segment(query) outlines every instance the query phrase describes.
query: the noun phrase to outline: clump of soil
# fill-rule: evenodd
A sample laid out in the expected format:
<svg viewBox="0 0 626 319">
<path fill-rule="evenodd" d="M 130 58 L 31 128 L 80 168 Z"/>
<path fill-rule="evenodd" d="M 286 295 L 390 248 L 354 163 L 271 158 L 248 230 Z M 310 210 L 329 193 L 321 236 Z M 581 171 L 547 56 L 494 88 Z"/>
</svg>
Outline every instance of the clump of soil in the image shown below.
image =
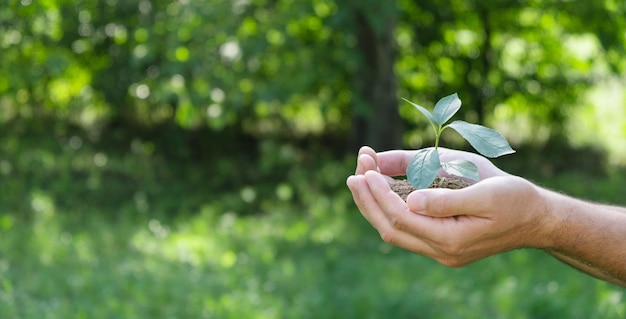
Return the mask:
<svg viewBox="0 0 626 319">
<path fill-rule="evenodd" d="M 437 177 L 429 187 L 430 188 L 439 188 L 460 189 L 471 185 L 470 183 L 464 180 L 458 178 L 452 177 L 443 178 Z M 406 202 L 407 197 L 409 193 L 413 192 L 416 189 L 405 179 L 400 180 L 394 180 L 390 183 L 391 189 L 395 192 Z"/>
</svg>

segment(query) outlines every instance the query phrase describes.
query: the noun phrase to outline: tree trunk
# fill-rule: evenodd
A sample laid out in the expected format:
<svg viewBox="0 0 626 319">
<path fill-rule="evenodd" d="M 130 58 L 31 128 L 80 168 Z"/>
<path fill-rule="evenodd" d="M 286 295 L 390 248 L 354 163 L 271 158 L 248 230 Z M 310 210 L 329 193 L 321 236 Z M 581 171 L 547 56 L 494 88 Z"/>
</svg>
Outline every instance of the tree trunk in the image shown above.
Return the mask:
<svg viewBox="0 0 626 319">
<path fill-rule="evenodd" d="M 356 100 L 356 106 L 353 111 L 352 132 L 353 146 L 368 145 L 377 150 L 383 150 L 399 148 L 402 146 L 402 123 L 398 108 L 397 85 L 394 69 L 397 52 L 394 35 L 395 28 L 397 21 L 397 12 L 394 2 L 383 2 L 369 7 L 370 12 L 364 12 L 360 9 L 356 9 L 357 19 L 357 26 L 358 48 L 363 58 L 357 80 L 359 95 Z M 385 6 L 384 10 L 375 10 L 380 6 Z"/>
<path fill-rule="evenodd" d="M 491 57 L 492 53 L 491 42 L 491 24 L 488 9 L 481 5 L 479 5 L 479 13 L 483 26 L 483 33 L 484 39 L 481 51 L 482 77 L 481 86 L 477 92 L 476 107 L 477 119 L 479 124 L 484 125 L 485 119 L 485 106 L 490 94 L 488 86 L 489 84 L 488 76 L 491 66 Z"/>
</svg>

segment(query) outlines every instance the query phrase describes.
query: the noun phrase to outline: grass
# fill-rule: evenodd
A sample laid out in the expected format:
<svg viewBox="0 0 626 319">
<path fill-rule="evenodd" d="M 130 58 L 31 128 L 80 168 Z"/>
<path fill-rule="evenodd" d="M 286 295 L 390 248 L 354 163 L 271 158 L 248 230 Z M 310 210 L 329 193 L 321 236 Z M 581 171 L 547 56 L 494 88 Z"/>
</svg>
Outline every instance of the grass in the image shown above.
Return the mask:
<svg viewBox="0 0 626 319">
<path fill-rule="evenodd" d="M 0 149 L 0 236 L 0 318 L 555 318 L 623 318 L 626 314 L 625 289 L 589 277 L 564 265 L 539 250 L 519 250 L 485 259 L 460 269 L 447 268 L 421 256 L 414 255 L 385 244 L 357 212 L 344 185 L 344 179 L 352 170 L 353 158 L 309 160 L 300 150 L 269 142 L 262 147 L 266 174 L 233 183 L 228 175 L 209 169 L 229 165 L 216 159 L 212 164 L 171 162 L 154 154 L 114 152 L 86 143 L 76 150 L 50 138 L 6 138 Z M 549 183 L 582 193 L 597 186 L 607 190 L 601 200 L 610 201 L 623 186 L 620 178 L 591 179 L 579 173 L 554 179 Z M 278 176 L 264 175 L 279 172 Z"/>
</svg>

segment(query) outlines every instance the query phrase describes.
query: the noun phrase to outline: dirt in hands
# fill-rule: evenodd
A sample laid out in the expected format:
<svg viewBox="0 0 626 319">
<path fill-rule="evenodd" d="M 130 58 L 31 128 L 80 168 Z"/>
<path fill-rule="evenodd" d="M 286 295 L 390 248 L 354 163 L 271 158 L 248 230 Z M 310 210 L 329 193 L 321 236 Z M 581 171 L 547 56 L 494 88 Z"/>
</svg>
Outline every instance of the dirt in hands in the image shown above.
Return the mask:
<svg viewBox="0 0 626 319">
<path fill-rule="evenodd" d="M 470 183 L 464 180 L 458 178 L 452 177 L 443 178 L 437 177 L 429 187 L 430 188 L 439 188 L 460 189 L 471 185 Z M 404 180 L 394 180 L 390 183 L 391 189 L 395 192 L 406 202 L 407 197 L 409 193 L 415 191 L 415 189 L 407 180 L 403 179 Z"/>
</svg>

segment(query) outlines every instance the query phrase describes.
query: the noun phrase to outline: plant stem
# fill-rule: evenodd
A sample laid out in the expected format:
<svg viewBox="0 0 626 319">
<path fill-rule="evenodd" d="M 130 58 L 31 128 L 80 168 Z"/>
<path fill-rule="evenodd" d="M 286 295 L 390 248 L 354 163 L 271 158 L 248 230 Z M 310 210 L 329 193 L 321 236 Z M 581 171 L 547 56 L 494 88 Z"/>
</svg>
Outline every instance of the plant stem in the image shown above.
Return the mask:
<svg viewBox="0 0 626 319">
<path fill-rule="evenodd" d="M 436 134 L 435 141 L 435 150 L 437 150 L 438 149 L 440 137 L 442 133 L 448 126 L 448 125 L 444 126 L 439 126 L 438 129 L 435 129 Z"/>
</svg>

